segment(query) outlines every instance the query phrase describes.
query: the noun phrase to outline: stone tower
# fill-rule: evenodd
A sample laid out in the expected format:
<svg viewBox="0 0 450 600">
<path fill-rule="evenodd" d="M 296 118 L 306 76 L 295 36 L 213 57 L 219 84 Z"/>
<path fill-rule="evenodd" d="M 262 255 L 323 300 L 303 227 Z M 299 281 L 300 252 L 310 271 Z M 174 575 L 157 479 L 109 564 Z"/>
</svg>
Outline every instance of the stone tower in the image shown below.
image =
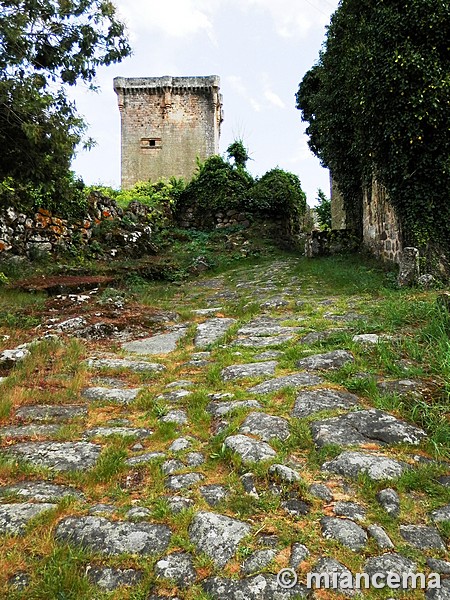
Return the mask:
<svg viewBox="0 0 450 600">
<path fill-rule="evenodd" d="M 130 188 L 138 181 L 157 180 L 174 176 L 189 180 L 195 171 L 197 157 L 203 160 L 219 151 L 220 125 L 222 121 L 222 98 L 219 90 L 220 80 L 218 76 L 193 77 L 179 77 L 166 76 L 146 78 L 125 78 L 119 77 L 114 79 L 114 89 L 117 94 L 121 120 L 121 179 L 123 188 Z"/>
</svg>

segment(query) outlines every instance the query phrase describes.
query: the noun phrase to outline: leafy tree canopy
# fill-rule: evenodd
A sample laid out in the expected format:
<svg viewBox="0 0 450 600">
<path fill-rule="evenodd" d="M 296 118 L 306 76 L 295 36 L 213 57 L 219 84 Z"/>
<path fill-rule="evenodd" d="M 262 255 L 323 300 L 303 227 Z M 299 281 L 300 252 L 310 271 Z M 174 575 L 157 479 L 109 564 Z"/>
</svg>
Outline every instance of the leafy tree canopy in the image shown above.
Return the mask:
<svg viewBox="0 0 450 600">
<path fill-rule="evenodd" d="M 79 81 L 92 82 L 98 66 L 118 62 L 131 51 L 126 38 L 123 25 L 117 20 L 113 3 L 101 0 L 0 0 L 0 142 L 2 149 L 0 160 L 0 181 L 8 179 L 10 188 L 12 179 L 20 196 L 27 189 L 24 200 L 31 202 L 30 185 L 35 186 L 39 197 L 37 203 L 43 205 L 57 203 L 56 195 L 60 194 L 60 203 L 64 204 L 66 193 L 72 196 L 70 166 L 75 149 L 82 139 L 86 127 L 67 95 L 67 87 Z M 79 186 L 77 182 L 76 187 L 77 196 Z"/>
<path fill-rule="evenodd" d="M 450 3 L 442 0 L 341 0 L 328 29 L 326 41 L 318 62 L 303 78 L 297 94 L 297 105 L 309 125 L 310 147 L 326 166 L 330 168 L 343 194 L 349 210 L 356 214 L 360 211 L 362 185 L 369 185 L 374 177 L 385 186 L 401 220 L 405 242 L 425 246 L 433 239 L 449 246 L 450 226 Z"/>
<path fill-rule="evenodd" d="M 22 78 L 39 73 L 41 83 L 45 85 L 51 81 L 75 84 L 77 80 L 92 81 L 98 65 L 107 65 L 119 61 L 131 52 L 124 31 L 124 25 L 116 18 L 114 5 L 107 0 L 1 0 L 0 5 L 0 68 L 3 78 L 18 77 Z"/>
</svg>

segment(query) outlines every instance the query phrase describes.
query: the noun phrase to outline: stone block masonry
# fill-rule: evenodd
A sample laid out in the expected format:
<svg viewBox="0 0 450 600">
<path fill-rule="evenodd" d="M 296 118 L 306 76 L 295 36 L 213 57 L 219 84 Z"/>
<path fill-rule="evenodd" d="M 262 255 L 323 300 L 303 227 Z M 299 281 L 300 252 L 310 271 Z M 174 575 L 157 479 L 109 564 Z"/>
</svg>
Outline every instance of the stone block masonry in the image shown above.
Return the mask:
<svg viewBox="0 0 450 600">
<path fill-rule="evenodd" d="M 192 77 L 177 77 L 165 76 L 146 78 L 125 78 L 119 77 L 114 79 L 114 89 L 117 94 L 121 119 L 122 187 L 127 189 L 139 181 L 155 181 L 173 176 L 182 177 L 189 181 L 197 167 L 197 158 L 203 160 L 219 151 L 220 125 L 222 121 L 222 98 L 219 92 L 220 80 L 218 76 Z"/>
</svg>

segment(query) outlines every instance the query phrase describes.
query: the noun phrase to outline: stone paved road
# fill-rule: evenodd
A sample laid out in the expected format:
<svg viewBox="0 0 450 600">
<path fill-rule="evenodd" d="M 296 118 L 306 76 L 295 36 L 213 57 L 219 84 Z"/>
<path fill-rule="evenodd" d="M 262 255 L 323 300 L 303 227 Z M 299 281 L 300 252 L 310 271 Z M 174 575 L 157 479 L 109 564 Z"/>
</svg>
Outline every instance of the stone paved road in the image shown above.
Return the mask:
<svg viewBox="0 0 450 600">
<path fill-rule="evenodd" d="M 92 353 L 87 362 L 91 383 L 81 390 L 78 400 L 67 406 L 31 405 L 16 411 L 9 424 L 1 429 L 4 457 L 38 469 L 0 486 L 0 533 L 27 536 L 27 525 L 71 497 L 78 504 L 52 520 L 53 540 L 94 551 L 93 562 L 84 564 L 89 580 L 99 593 L 132 585 L 148 591 L 146 598 L 256 600 L 313 597 L 305 585 L 307 571 L 349 573 L 359 568 L 367 572 L 439 572 L 445 581 L 440 591 L 428 590 L 426 599 L 450 599 L 448 541 L 438 524 L 450 519 L 450 502 L 437 506 L 421 491 L 411 491 L 399 478 L 412 477 L 426 457 L 427 432 L 385 411 L 375 410 L 366 397 L 353 393 L 337 383 L 336 374 L 359 366 L 354 344 L 332 342 L 334 336 L 351 340 L 361 307 L 343 306 L 335 299 L 323 298 L 320 288 L 306 287 L 293 274 L 295 259 L 288 258 L 265 265 L 231 271 L 218 277 L 187 284 L 195 300 L 193 320 L 144 339 L 127 342 L 116 354 Z M 111 485 L 99 493 L 89 482 L 89 473 L 102 472 L 109 447 L 125 449 L 120 468 L 111 471 Z M 386 381 L 381 375 L 378 389 L 395 389 L 400 395 L 421 389 L 421 382 Z M 275 575 L 286 566 L 297 571 L 298 583 L 291 588 L 282 588 Z M 13 592 L 27 598 L 27 568 L 11 581 Z M 137 556 L 157 557 L 151 577 Z M 65 438 L 60 429 L 76 420 L 77 428 Z M 449 468 L 435 484 L 449 489 Z M 370 589 L 367 598 L 388 597 Z M 425 593 L 411 590 L 411 598 L 423 598 Z M 341 588 L 344 597 L 354 597 L 354 591 Z M 245 303 L 253 309 L 241 315 Z M 317 313 L 323 316 L 317 329 Z"/>
</svg>

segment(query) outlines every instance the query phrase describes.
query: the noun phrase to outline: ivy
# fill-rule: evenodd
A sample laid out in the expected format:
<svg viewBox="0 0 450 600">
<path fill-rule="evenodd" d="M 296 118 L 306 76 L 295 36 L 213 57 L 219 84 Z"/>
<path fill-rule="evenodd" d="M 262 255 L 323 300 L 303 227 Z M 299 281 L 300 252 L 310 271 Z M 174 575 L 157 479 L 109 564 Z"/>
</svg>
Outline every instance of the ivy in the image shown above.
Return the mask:
<svg viewBox="0 0 450 600">
<path fill-rule="evenodd" d="M 384 186 L 401 222 L 404 244 L 420 246 L 424 253 L 438 245 L 448 252 L 450 244 L 450 3 L 439 0 L 410 0 L 406 3 L 390 0 L 342 0 L 331 20 L 324 47 L 317 64 L 303 77 L 297 95 L 297 106 L 302 112 L 302 118 L 309 123 L 310 148 L 332 172 L 344 196 L 346 206 L 360 227 L 362 185 L 368 186 L 374 177 Z"/>
</svg>

